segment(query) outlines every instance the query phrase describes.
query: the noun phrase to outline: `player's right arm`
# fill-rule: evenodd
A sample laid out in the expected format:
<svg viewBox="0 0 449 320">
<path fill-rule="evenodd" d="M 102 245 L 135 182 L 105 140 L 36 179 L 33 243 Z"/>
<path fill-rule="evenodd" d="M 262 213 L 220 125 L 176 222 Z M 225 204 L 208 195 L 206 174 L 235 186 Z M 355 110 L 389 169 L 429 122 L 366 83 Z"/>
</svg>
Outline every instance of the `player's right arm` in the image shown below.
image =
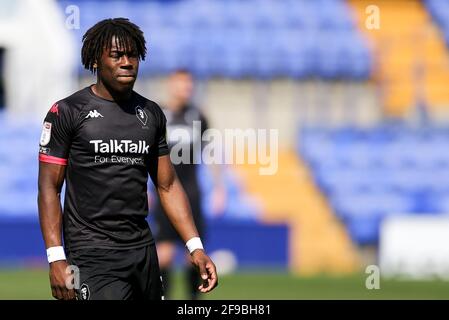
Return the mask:
<svg viewBox="0 0 449 320">
<path fill-rule="evenodd" d="M 66 285 L 67 281 L 71 275 L 67 273 L 68 264 L 65 258 L 62 246 L 62 211 L 60 199 L 60 195 L 65 176 L 66 166 L 68 162 L 68 157 L 74 125 L 74 118 L 71 113 L 69 108 L 64 102 L 59 102 L 58 104 L 54 104 L 48 113 L 45 119 L 40 140 L 39 159 L 38 194 L 38 204 L 40 225 L 46 249 L 52 248 L 46 253 L 49 254 L 50 283 L 53 297 L 57 299 L 75 299 L 75 293 L 73 289 L 69 290 Z M 53 255 L 55 248 L 59 254 Z"/>
<path fill-rule="evenodd" d="M 65 175 L 65 166 L 56 164 L 41 162 L 40 160 L 39 167 L 38 190 L 38 204 L 40 225 L 46 248 L 57 247 L 62 246 L 62 211 L 60 201 L 60 194 Z M 60 260 L 49 263 L 50 271 L 49 273 L 52 295 L 57 299 L 62 299 L 67 300 L 75 298 L 75 294 L 73 289 L 69 290 L 66 285 L 69 276 L 66 272 L 68 265 L 67 260 Z"/>
</svg>

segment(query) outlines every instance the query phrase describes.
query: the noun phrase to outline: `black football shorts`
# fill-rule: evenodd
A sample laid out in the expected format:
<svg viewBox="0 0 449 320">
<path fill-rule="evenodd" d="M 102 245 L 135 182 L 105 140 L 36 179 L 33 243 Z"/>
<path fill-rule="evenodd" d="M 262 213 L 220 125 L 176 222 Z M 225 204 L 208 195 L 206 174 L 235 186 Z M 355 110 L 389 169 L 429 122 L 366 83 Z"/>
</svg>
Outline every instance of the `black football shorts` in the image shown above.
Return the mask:
<svg viewBox="0 0 449 320">
<path fill-rule="evenodd" d="M 71 265 L 75 265 L 79 270 L 79 287 L 76 291 L 78 300 L 159 300 L 163 299 L 163 292 L 156 249 L 154 244 L 143 247 L 132 249 L 116 249 L 88 248 L 78 249 L 66 252 L 68 261 Z"/>
</svg>

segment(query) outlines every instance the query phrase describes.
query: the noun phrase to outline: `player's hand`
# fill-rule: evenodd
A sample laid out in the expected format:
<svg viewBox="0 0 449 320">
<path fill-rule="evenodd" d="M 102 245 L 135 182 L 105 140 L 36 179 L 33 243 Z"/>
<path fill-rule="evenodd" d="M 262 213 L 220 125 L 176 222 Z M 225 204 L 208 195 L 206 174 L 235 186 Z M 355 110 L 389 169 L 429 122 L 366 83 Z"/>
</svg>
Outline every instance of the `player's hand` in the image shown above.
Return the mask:
<svg viewBox="0 0 449 320">
<path fill-rule="evenodd" d="M 198 288 L 201 292 L 205 293 L 209 292 L 215 288 L 218 284 L 218 278 L 215 265 L 209 257 L 205 254 L 204 250 L 198 249 L 192 252 L 191 257 L 192 262 L 197 268 L 200 274 L 201 278 L 203 282 Z"/>
<path fill-rule="evenodd" d="M 49 272 L 50 279 L 50 283 L 53 297 L 59 300 L 74 300 L 76 296 L 74 289 L 68 289 L 66 284 L 70 279 L 70 274 L 65 273 L 67 272 L 68 263 L 64 260 L 61 260 L 50 263 L 50 274 Z"/>
</svg>

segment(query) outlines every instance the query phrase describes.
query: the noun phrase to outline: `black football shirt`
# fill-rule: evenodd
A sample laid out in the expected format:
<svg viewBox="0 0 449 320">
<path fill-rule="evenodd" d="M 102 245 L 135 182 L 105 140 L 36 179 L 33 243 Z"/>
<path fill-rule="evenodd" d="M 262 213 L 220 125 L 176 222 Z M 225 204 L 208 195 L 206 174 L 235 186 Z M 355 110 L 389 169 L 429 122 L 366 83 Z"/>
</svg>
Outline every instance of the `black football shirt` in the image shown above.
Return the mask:
<svg viewBox="0 0 449 320">
<path fill-rule="evenodd" d="M 176 112 L 171 111 L 167 108 L 162 108 L 167 120 L 166 124 L 168 145 L 173 157 L 180 159 L 179 161 L 174 160 L 174 167 L 178 177 L 182 184 L 187 194 L 194 193 L 199 193 L 197 177 L 197 164 L 201 162 L 201 153 L 203 145 L 201 140 L 204 133 L 208 128 L 208 123 L 205 117 L 196 107 L 189 105 L 185 105 Z M 188 150 L 189 156 L 183 159 L 183 150 Z M 173 151 L 174 144 L 180 146 L 179 150 Z M 176 130 L 182 130 L 184 134 L 176 134 Z M 194 144 L 200 144 L 198 150 L 194 149 Z M 181 160 L 188 160 L 186 164 Z"/>
<path fill-rule="evenodd" d="M 66 189 L 63 213 L 63 225 L 64 245 L 68 250 L 86 247 L 111 248 L 136 248 L 150 244 L 154 241 L 146 219 L 148 212 L 147 190 L 148 174 L 156 166 L 158 157 L 169 153 L 166 138 L 166 118 L 158 105 L 134 92 L 131 99 L 123 104 L 103 99 L 95 95 L 89 86 L 70 96 L 55 103 L 49 111 L 44 121 L 40 140 L 39 161 L 67 166 L 65 179 Z"/>
</svg>

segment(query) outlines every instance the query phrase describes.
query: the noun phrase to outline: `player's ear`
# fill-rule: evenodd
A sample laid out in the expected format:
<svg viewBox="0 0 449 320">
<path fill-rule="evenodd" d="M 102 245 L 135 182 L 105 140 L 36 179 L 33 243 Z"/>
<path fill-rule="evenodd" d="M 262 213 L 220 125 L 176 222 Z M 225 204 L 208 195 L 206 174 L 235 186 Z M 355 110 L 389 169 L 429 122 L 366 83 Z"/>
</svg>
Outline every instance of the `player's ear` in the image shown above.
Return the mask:
<svg viewBox="0 0 449 320">
<path fill-rule="evenodd" d="M 96 60 L 93 65 L 93 74 L 96 74 L 98 71 L 98 64 Z"/>
</svg>

